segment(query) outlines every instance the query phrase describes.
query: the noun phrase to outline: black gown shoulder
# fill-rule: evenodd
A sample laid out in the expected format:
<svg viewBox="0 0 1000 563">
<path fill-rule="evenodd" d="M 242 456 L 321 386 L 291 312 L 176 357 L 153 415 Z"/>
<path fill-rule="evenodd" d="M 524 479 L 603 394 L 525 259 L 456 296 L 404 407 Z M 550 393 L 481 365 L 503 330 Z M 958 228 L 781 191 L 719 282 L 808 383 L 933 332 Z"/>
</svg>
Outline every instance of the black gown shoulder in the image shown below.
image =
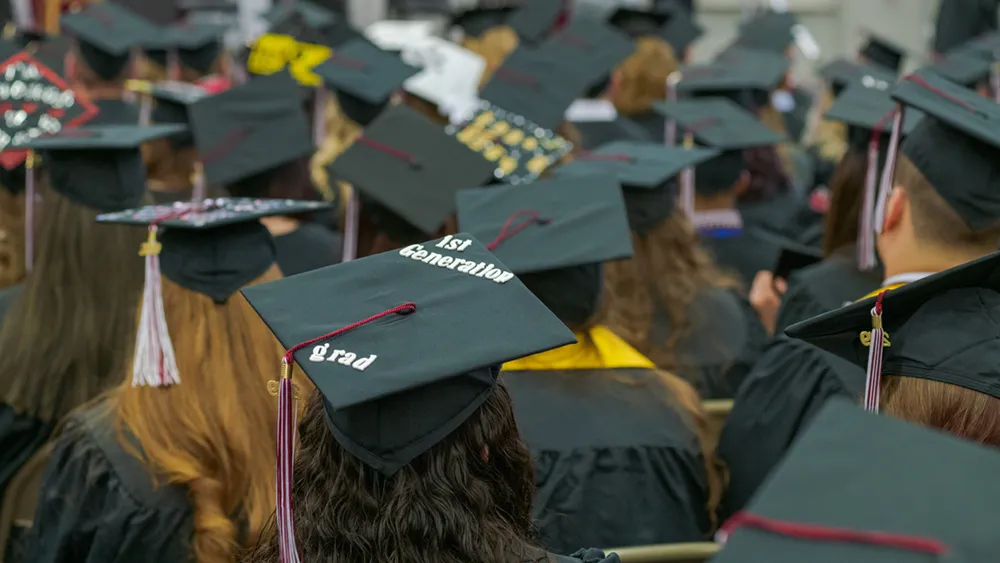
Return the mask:
<svg viewBox="0 0 1000 563">
<path fill-rule="evenodd" d="M 607 555 L 603 552 L 597 549 L 585 549 L 576 552 L 569 556 L 563 556 L 554 554 L 550 554 L 551 560 L 555 563 L 620 563 L 620 559 L 618 555 L 613 553 Z"/>
<path fill-rule="evenodd" d="M 619 116 L 612 121 L 573 122 L 573 124 L 581 133 L 583 148 L 587 150 L 591 150 L 604 144 L 620 140 L 653 142 L 653 138 L 645 129 L 637 123 L 625 117 Z"/>
<path fill-rule="evenodd" d="M 694 383 L 701 397 L 707 399 L 722 399 L 731 398 L 768 343 L 769 338 L 756 313 L 748 301 L 733 291 L 725 288 L 709 288 L 698 293 L 688 308 L 689 328 L 676 345 L 677 365 L 675 372 Z M 654 348 L 671 336 L 671 323 L 666 310 L 657 305 L 647 344 Z"/>
<path fill-rule="evenodd" d="M 340 263 L 342 256 L 343 244 L 341 236 L 322 225 L 314 223 L 302 223 L 296 230 L 284 235 L 275 237 L 278 265 L 284 275 L 289 276 Z"/>
<path fill-rule="evenodd" d="M 85 124 L 89 125 L 105 125 L 138 124 L 140 112 L 139 107 L 135 104 L 119 99 L 99 99 L 94 101 L 95 104 L 100 112 Z"/>
<path fill-rule="evenodd" d="M 838 253 L 818 263 L 800 270 L 792 276 L 777 317 L 776 334 L 782 334 L 786 328 L 794 324 L 838 308 L 862 298 L 881 285 L 881 271 L 863 272 L 857 269 L 852 245 L 850 250 Z"/>
<path fill-rule="evenodd" d="M 106 406 L 102 405 L 73 416 L 58 439 L 46 470 L 29 546 L 29 560 L 36 563 L 110 563 L 140 561 L 147 563 L 184 563 L 192 561 L 190 541 L 193 530 L 193 515 L 185 489 L 167 484 L 156 487 L 145 465 L 119 444 Z"/>
<path fill-rule="evenodd" d="M 17 412 L 10 404 L 0 403 L 0 450 L 3 454 L 0 458 L 0 498 L 2 498 L 9 481 L 20 469 L 46 442 L 52 431 L 51 425 L 35 417 L 22 413 Z"/>
<path fill-rule="evenodd" d="M 582 545 L 623 546 L 705 540 L 711 529 L 707 513 L 708 483 L 699 441 L 686 416 L 677 411 L 655 371 L 648 369 L 584 369 L 561 371 L 504 371 L 504 380 L 512 395 L 518 425 L 534 457 L 537 489 L 533 514 L 545 546 L 556 553 L 571 553 Z"/>
<path fill-rule="evenodd" d="M 774 243 L 755 235 L 753 230 L 745 229 L 738 233 L 709 231 L 699 231 L 699 237 L 704 248 L 711 254 L 718 266 L 739 276 L 744 292 L 748 292 L 758 272 L 772 270 L 776 265 L 780 250 Z"/>
<path fill-rule="evenodd" d="M 839 397 L 856 400 L 864 393 L 865 371 L 848 361 L 797 340 L 780 337 L 769 346 L 743 382 L 734 399 L 734 407 L 725 423 L 718 448 L 719 455 L 729 469 L 730 482 L 723 501 L 723 517 L 731 515 L 744 507 L 802 430 L 830 398 Z"/>
</svg>

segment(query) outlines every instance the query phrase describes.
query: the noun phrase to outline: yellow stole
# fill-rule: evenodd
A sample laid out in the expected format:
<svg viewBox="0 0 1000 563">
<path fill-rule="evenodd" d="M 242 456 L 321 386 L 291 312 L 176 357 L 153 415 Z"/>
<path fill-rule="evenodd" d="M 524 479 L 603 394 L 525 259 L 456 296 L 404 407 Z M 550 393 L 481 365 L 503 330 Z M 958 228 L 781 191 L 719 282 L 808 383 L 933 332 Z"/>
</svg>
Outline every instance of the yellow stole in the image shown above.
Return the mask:
<svg viewBox="0 0 1000 563">
<path fill-rule="evenodd" d="M 887 286 L 879 288 L 871 292 L 862 298 L 857 301 L 860 301 L 877 296 L 880 293 L 884 291 L 891 291 L 899 288 L 907 284 L 904 281 L 899 283 L 891 284 Z"/>
<path fill-rule="evenodd" d="M 616 335 L 609 329 L 603 326 L 595 326 L 585 333 L 575 333 L 579 342 L 509 362 L 503 364 L 503 371 L 545 371 L 568 370 L 632 368 L 655 368 L 655 364 Z"/>
</svg>

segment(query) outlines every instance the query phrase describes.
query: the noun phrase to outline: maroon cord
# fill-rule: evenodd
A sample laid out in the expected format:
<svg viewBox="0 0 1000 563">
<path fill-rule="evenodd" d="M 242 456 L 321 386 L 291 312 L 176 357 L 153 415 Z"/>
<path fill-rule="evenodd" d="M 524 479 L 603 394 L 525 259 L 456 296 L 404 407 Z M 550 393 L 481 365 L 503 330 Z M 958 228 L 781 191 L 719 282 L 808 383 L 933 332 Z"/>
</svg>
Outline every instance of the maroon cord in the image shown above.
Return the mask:
<svg viewBox="0 0 1000 563">
<path fill-rule="evenodd" d="M 403 304 L 347 326 L 331 332 L 296 345 L 287 350 L 282 360 L 282 364 L 290 365 L 294 358 L 294 353 L 302 349 L 325 340 L 335 337 L 384 317 L 395 314 L 406 315 L 416 311 L 416 305 L 412 302 L 407 302 Z"/>
<path fill-rule="evenodd" d="M 357 141 L 373 149 L 407 162 L 412 166 L 419 166 L 419 162 L 416 157 L 409 153 L 395 148 L 387 144 L 375 140 L 368 137 L 362 136 L 357 139 Z"/>
<path fill-rule="evenodd" d="M 252 134 L 254 128 L 248 127 L 244 127 L 239 129 L 232 131 L 227 134 L 211 148 L 203 153 L 201 160 L 203 165 L 207 165 L 218 161 L 226 157 Z"/>
<path fill-rule="evenodd" d="M 486 245 L 486 248 L 491 251 L 497 248 L 503 242 L 512 238 L 533 224 L 538 224 L 542 225 L 547 224 L 552 220 L 548 218 L 542 218 L 538 212 L 533 210 L 519 210 L 508 217 L 497 236 L 493 241 Z M 522 215 L 527 216 L 528 219 L 512 227 L 514 221 Z"/>
<path fill-rule="evenodd" d="M 978 114 L 982 113 L 969 103 L 930 84 L 921 76 L 913 74 L 910 74 L 904 79 L 918 85 L 952 102 L 969 111 Z"/>
<path fill-rule="evenodd" d="M 704 129 L 718 124 L 720 121 L 718 118 L 710 117 L 698 121 L 689 125 L 683 127 L 689 133 L 694 134 Z"/>
<path fill-rule="evenodd" d="M 362 69 L 366 67 L 366 63 L 364 61 L 357 59 L 340 56 L 335 53 L 335 54 L 328 59 L 331 63 L 356 69 Z"/>
<path fill-rule="evenodd" d="M 586 39 L 576 34 L 566 31 L 556 35 L 557 39 L 572 46 L 577 49 L 585 51 L 591 49 L 591 43 Z"/>
<path fill-rule="evenodd" d="M 933 555 L 944 555 L 948 553 L 948 547 L 941 541 L 931 538 L 892 533 L 854 530 L 829 526 L 798 523 L 768 518 L 746 512 L 739 512 L 723 525 L 721 532 L 725 539 L 740 527 L 750 527 L 783 536 L 810 541 L 865 544 Z"/>
</svg>

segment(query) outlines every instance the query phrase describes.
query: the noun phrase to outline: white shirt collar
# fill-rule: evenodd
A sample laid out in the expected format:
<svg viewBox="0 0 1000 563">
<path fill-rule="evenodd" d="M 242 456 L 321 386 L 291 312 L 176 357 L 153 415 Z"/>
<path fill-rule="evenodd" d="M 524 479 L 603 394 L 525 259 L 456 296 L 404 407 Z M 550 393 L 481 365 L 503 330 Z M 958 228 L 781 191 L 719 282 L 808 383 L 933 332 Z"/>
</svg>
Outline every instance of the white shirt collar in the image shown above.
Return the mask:
<svg viewBox="0 0 1000 563">
<path fill-rule="evenodd" d="M 610 122 L 615 120 L 618 115 L 615 107 L 609 100 L 589 99 L 576 99 L 565 112 L 565 120 L 572 122 Z"/>
</svg>

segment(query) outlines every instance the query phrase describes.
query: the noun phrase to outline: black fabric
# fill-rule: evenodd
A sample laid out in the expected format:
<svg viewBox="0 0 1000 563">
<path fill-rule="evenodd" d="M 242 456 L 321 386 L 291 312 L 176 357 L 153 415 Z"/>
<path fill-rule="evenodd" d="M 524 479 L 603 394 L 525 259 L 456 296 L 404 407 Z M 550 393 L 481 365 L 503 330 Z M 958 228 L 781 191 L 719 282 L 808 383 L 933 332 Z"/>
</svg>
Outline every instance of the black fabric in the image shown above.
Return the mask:
<svg viewBox="0 0 1000 563">
<path fill-rule="evenodd" d="M 213 230 L 210 237 L 201 231 L 177 228 L 167 230 L 159 237 L 163 247 L 159 260 L 163 275 L 184 288 L 210 296 L 216 303 L 224 303 L 239 289 L 262 275 L 275 263 L 276 251 L 274 240 L 264 226 L 256 221 L 244 223 L 238 223 Z"/>
<path fill-rule="evenodd" d="M 607 555 L 598 549 L 589 548 L 577 551 L 568 557 L 556 554 L 548 554 L 554 559 L 556 563 L 576 563 L 580 562 L 587 563 L 620 563 L 621 560 L 617 554 L 613 553 Z"/>
<path fill-rule="evenodd" d="M 778 314 L 775 334 L 781 334 L 791 325 L 839 308 L 858 299 L 879 287 L 883 276 L 880 270 L 861 272 L 856 267 L 856 247 L 852 245 L 819 263 L 796 272 L 788 282 L 788 289 L 782 299 L 782 304 Z"/>
<path fill-rule="evenodd" d="M 686 414 L 678 411 L 656 372 L 645 369 L 589 369 L 566 371 L 504 371 L 504 381 L 512 397 L 518 426 L 533 455 L 537 489 L 533 511 L 544 544 L 557 553 L 570 553 L 582 545 L 628 546 L 663 543 L 706 541 L 711 530 L 707 513 L 708 485 L 700 445 Z"/>
<path fill-rule="evenodd" d="M 44 444 L 53 430 L 52 425 L 31 416 L 17 413 L 11 405 L 4 403 L 0 403 L 0 449 L 3 453 L 3 457 L 0 463 L 0 498 L 2 498 L 9 482 L 20 469 Z"/>
<path fill-rule="evenodd" d="M 737 182 L 746 168 L 743 150 L 729 150 L 722 153 L 700 164 L 695 167 L 695 189 L 700 194 L 708 196 L 716 195 L 733 190 Z"/>
<path fill-rule="evenodd" d="M 0 290 L 0 323 L 5 318 L 7 313 L 12 305 L 20 296 L 23 290 L 23 284 L 20 283 Z"/>
<path fill-rule="evenodd" d="M 337 91 L 335 93 L 341 109 L 348 118 L 364 127 L 370 125 L 389 105 L 389 100 L 373 104 L 351 95 L 345 92 Z"/>
<path fill-rule="evenodd" d="M 830 398 L 842 398 L 856 402 L 864 391 L 865 377 L 864 370 L 849 362 L 804 343 L 780 336 L 767 349 L 745 379 L 734 398 L 734 408 L 726 420 L 720 439 L 718 454 L 729 470 L 730 482 L 724 497 L 720 516 L 722 520 L 743 509 L 801 432 Z"/>
<path fill-rule="evenodd" d="M 599 309 L 603 288 L 603 264 L 597 263 L 524 274 L 517 276 L 531 292 L 563 322 L 572 325 L 581 325 L 595 315 Z"/>
<path fill-rule="evenodd" d="M 146 190 L 146 177 L 141 152 L 137 149 L 129 151 L 123 150 L 115 160 L 107 160 L 107 150 L 43 151 L 42 156 L 53 189 L 73 202 L 101 212 L 111 212 L 140 206 Z"/>
<path fill-rule="evenodd" d="M 97 108 L 100 112 L 88 122 L 88 126 L 93 125 L 134 125 L 139 123 L 140 109 L 136 104 L 119 99 L 100 99 L 92 101 Z"/>
<path fill-rule="evenodd" d="M 118 55 L 109 54 L 95 47 L 84 41 L 80 41 L 77 48 L 81 58 L 87 65 L 92 70 L 100 77 L 105 80 L 110 81 L 122 78 L 131 59 L 130 54 Z"/>
<path fill-rule="evenodd" d="M 580 132 L 582 139 L 582 148 L 590 150 L 607 143 L 621 140 L 650 142 L 654 141 L 651 135 L 639 124 L 625 117 L 619 116 L 612 121 L 578 122 L 572 122 L 573 126 Z"/>
<path fill-rule="evenodd" d="M 739 232 L 734 232 L 730 230 L 706 230 L 700 231 L 700 239 L 704 248 L 710 253 L 720 267 L 730 270 L 738 275 L 744 288 L 749 289 L 757 273 L 761 271 L 771 271 L 777 261 L 779 253 L 778 247 L 762 239 L 745 228 Z"/>
<path fill-rule="evenodd" d="M 120 445 L 105 406 L 100 406 L 73 417 L 58 440 L 46 469 L 33 528 L 28 560 L 37 563 L 62 563 L 70 561 L 86 563 L 140 561 L 151 563 L 178 563 L 192 560 L 190 541 L 193 530 L 193 512 L 185 489 L 174 486 L 155 486 L 152 477 L 142 463 Z"/>
<path fill-rule="evenodd" d="M 189 49 L 182 48 L 178 50 L 178 59 L 182 66 L 203 74 L 207 74 L 211 72 L 215 64 L 222 52 L 222 44 L 218 40 L 201 47 Z"/>
<path fill-rule="evenodd" d="M 990 31 L 996 31 L 998 27 L 998 10 L 1000 10 L 1000 0 L 942 0 L 940 5 L 935 24 L 935 32 L 933 48 L 936 53 L 944 53 L 970 40 Z"/>
<path fill-rule="evenodd" d="M 623 193 L 629 225 L 631 230 L 640 236 L 645 236 L 657 226 L 672 215 L 676 206 L 677 191 L 675 182 L 671 181 L 658 188 L 651 189 L 645 188 L 623 188 Z"/>
<path fill-rule="evenodd" d="M 652 111 L 648 111 L 640 114 L 629 116 L 629 118 L 645 130 L 648 136 L 655 141 L 660 142 L 665 142 L 665 131 L 666 119 L 662 116 Z"/>
<path fill-rule="evenodd" d="M 490 29 L 500 26 L 505 25 L 514 9 L 513 7 L 484 8 L 486 7 L 466 10 L 453 15 L 450 25 L 460 27 L 466 36 L 474 37 L 478 37 Z"/>
<path fill-rule="evenodd" d="M 754 309 L 745 298 L 726 288 L 708 288 L 698 292 L 687 309 L 688 328 L 676 344 L 677 364 L 674 372 L 695 385 L 702 399 L 727 399 L 733 397 L 740 385 L 763 352 L 769 341 L 769 337 Z M 655 306 L 653 323 L 646 343 L 654 349 L 668 341 L 672 333 L 670 317 L 662 306 Z"/>
<path fill-rule="evenodd" d="M 303 223 L 295 230 L 287 234 L 275 237 L 276 256 L 278 265 L 284 276 L 289 276 L 314 270 L 341 262 L 343 241 L 341 236 L 321 225 L 312 223 Z"/>
</svg>

